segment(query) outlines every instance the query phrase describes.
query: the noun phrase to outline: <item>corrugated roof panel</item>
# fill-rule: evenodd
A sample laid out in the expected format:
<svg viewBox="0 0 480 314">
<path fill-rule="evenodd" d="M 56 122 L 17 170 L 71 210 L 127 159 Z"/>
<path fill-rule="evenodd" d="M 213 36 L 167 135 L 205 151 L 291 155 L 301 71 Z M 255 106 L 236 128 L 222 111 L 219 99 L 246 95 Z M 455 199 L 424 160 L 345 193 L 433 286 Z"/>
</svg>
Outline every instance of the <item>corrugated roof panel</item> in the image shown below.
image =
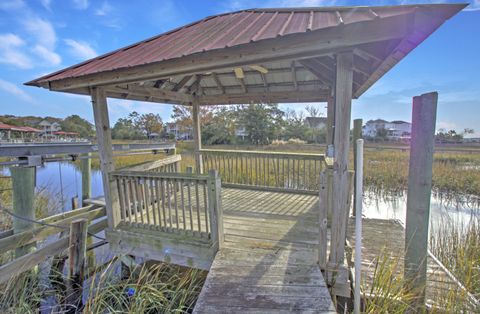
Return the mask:
<svg viewBox="0 0 480 314">
<path fill-rule="evenodd" d="M 315 12 L 313 22 L 313 30 L 315 30 L 336 26 L 338 25 L 338 20 L 336 16 L 335 12 L 329 11 L 327 12 Z"/>
<path fill-rule="evenodd" d="M 458 11 L 461 5 L 423 5 L 372 7 L 346 7 L 263 9 L 246 10 L 209 17 L 113 52 L 46 76 L 31 82 L 32 86 L 44 82 L 85 75 L 163 61 L 214 49 L 221 49 L 227 46 L 234 46 L 256 41 L 275 38 L 280 35 L 287 35 L 297 33 L 303 33 L 337 26 L 342 22 L 347 24 L 410 13 L 416 10 L 422 10 L 432 14 L 432 18 L 447 18 Z"/>
<path fill-rule="evenodd" d="M 304 32 L 308 27 L 308 22 L 310 17 L 310 13 L 308 12 L 298 12 L 300 13 L 295 13 L 289 23 L 285 30 L 284 34 L 289 34 L 299 32 Z"/>
</svg>

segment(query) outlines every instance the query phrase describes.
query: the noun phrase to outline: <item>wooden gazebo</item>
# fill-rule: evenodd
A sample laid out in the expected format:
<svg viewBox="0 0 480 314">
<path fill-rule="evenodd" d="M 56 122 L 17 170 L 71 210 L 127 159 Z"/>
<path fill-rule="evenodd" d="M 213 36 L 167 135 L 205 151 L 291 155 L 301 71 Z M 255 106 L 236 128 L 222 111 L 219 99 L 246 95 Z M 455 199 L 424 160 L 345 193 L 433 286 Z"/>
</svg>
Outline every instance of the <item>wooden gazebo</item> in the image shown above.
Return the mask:
<svg viewBox="0 0 480 314">
<path fill-rule="evenodd" d="M 322 269 L 336 273 L 337 294 L 346 294 L 346 275 L 341 275 L 344 265 L 346 216 L 348 212 L 348 156 L 352 98 L 358 98 L 373 84 L 448 19 L 464 8 L 465 4 L 430 4 L 419 5 L 368 7 L 336 7 L 253 9 L 212 16 L 78 64 L 25 84 L 68 93 L 91 95 L 99 147 L 109 225 L 108 236 L 114 250 L 201 268 L 209 269 L 217 251 L 223 247 L 225 235 L 220 195 L 225 209 L 228 197 L 220 194 L 220 183 L 215 171 L 203 176 L 205 168 L 219 170 L 224 188 L 253 186 L 257 191 L 276 192 L 290 192 L 320 195 L 320 204 L 311 208 L 317 219 L 318 261 Z M 226 152 L 202 150 L 199 114 L 199 106 L 226 104 L 265 103 L 299 103 L 304 102 L 328 102 L 328 155 L 263 154 Z M 107 97 L 192 106 L 196 160 L 196 174 L 136 172 L 124 173 L 113 170 L 110 124 L 107 107 Z M 333 187 L 323 187 L 325 171 L 331 165 Z M 329 255 L 327 263 L 327 211 L 331 213 Z M 197 195 L 192 204 L 182 204 L 188 192 Z M 250 166 L 255 159 L 256 178 L 245 168 Z M 151 220 L 157 229 L 139 227 Z M 227 253 L 221 251 L 216 258 L 226 258 Z M 165 212 L 165 206 L 169 209 L 173 206 L 174 214 Z M 210 305 L 202 303 L 206 312 Z M 329 189 L 328 197 L 321 193 Z M 194 223 L 198 218 L 198 228 Z"/>
</svg>

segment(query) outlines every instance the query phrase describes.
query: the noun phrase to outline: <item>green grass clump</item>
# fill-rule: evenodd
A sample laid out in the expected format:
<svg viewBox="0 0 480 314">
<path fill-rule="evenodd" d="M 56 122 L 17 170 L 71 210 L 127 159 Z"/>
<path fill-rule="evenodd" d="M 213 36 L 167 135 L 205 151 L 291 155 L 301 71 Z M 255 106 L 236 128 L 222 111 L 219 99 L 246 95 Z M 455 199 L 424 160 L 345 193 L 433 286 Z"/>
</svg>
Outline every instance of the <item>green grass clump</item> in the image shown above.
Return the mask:
<svg viewBox="0 0 480 314">
<path fill-rule="evenodd" d="M 456 223 L 451 220 L 444 219 L 441 224 L 432 228 L 430 239 L 430 248 L 432 252 L 455 276 L 465 287 L 471 293 L 478 299 L 480 298 L 480 216 L 472 216 L 468 224 Z"/>
<path fill-rule="evenodd" d="M 118 270 L 118 263 L 110 262 L 103 270 L 86 281 L 84 285 L 84 293 L 86 297 L 83 307 L 83 313 L 191 313 L 206 278 L 206 272 L 162 263 L 146 263 L 131 269 L 129 275 L 121 279 Z M 65 304 L 66 294 L 64 283 L 59 284 L 39 283 L 38 276 L 35 272 L 31 271 L 16 277 L 0 289 L 0 313 L 37 313 L 43 301 L 49 298 L 49 309 L 55 313 L 63 313 L 72 306 Z"/>
</svg>

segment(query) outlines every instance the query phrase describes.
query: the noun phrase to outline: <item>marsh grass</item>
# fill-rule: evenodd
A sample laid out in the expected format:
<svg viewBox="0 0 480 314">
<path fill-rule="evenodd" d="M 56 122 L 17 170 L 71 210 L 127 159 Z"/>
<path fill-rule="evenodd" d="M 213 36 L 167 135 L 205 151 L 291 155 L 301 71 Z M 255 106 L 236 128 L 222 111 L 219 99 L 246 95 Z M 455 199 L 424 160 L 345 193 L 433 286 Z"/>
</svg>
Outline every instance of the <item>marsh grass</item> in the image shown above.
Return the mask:
<svg viewBox="0 0 480 314">
<path fill-rule="evenodd" d="M 443 289 L 436 292 L 433 296 L 435 304 L 428 304 L 424 310 L 415 308 L 415 303 L 418 296 L 411 288 L 413 286 L 403 278 L 403 263 L 399 257 L 391 256 L 383 250 L 375 261 L 374 266 L 373 278 L 362 280 L 362 289 L 364 293 L 362 300 L 363 308 L 364 313 L 424 313 L 470 313 L 475 312 L 475 308 L 470 301 L 466 292 L 460 289 L 452 290 Z"/>
<path fill-rule="evenodd" d="M 118 272 L 118 263 L 110 262 L 103 270 L 87 280 L 84 286 L 84 313 L 191 313 L 206 277 L 206 272 L 198 270 L 160 263 L 146 263 L 131 269 L 128 276 L 121 278 Z M 30 271 L 27 276 L 19 276 L 0 289 L 0 313 L 36 313 L 42 304 L 44 309 L 58 313 L 62 313 L 71 306 L 67 304 L 61 304 L 66 297 L 65 289 L 58 288 L 64 285 L 41 284 L 37 279 L 38 275 Z M 21 285 L 22 289 L 13 289 Z"/>
<path fill-rule="evenodd" d="M 467 224 L 457 222 L 444 218 L 441 223 L 433 227 L 430 236 L 430 248 L 432 252 L 455 276 L 465 287 L 471 293 L 478 299 L 480 298 L 480 216 L 472 216 Z"/>
</svg>

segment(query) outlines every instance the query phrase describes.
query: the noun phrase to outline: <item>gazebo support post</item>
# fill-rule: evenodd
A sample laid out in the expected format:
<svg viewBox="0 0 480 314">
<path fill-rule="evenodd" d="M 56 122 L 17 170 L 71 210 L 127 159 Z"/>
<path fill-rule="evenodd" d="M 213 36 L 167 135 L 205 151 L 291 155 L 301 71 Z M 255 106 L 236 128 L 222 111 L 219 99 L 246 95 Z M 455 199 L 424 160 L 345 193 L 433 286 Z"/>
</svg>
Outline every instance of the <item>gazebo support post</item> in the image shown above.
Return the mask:
<svg viewBox="0 0 480 314">
<path fill-rule="evenodd" d="M 329 96 L 327 100 L 327 124 L 326 137 L 327 151 L 327 156 L 329 147 L 333 147 L 334 131 L 335 106 L 333 96 Z M 329 156 L 327 157 L 331 157 L 333 156 Z"/>
<path fill-rule="evenodd" d="M 201 140 L 201 132 L 200 109 L 200 104 L 196 96 L 192 105 L 192 112 L 193 128 L 194 142 L 195 166 L 195 170 L 197 174 L 203 174 L 203 166 L 202 157 L 200 151 L 202 147 Z"/>
<path fill-rule="evenodd" d="M 93 87 L 91 90 L 91 94 L 97 138 L 98 150 L 100 160 L 100 164 L 106 208 L 108 223 L 109 228 L 113 228 L 120 222 L 118 200 L 111 191 L 115 191 L 116 187 L 115 182 L 110 180 L 110 172 L 114 171 L 112 143 L 111 132 L 108 113 L 108 108 L 106 96 L 104 89 L 99 87 Z"/>
<path fill-rule="evenodd" d="M 348 181 L 349 142 L 353 76 L 353 52 L 343 52 L 336 55 L 336 75 L 334 101 L 335 114 L 334 133 L 334 160 L 333 183 L 333 199 L 331 241 L 329 261 L 329 268 L 334 271 L 334 276 L 329 276 L 332 281 L 342 290 L 341 286 L 346 285 L 348 276 L 344 264 L 344 258 L 346 235 L 346 216 L 348 212 L 348 192 L 349 188 Z"/>
</svg>

